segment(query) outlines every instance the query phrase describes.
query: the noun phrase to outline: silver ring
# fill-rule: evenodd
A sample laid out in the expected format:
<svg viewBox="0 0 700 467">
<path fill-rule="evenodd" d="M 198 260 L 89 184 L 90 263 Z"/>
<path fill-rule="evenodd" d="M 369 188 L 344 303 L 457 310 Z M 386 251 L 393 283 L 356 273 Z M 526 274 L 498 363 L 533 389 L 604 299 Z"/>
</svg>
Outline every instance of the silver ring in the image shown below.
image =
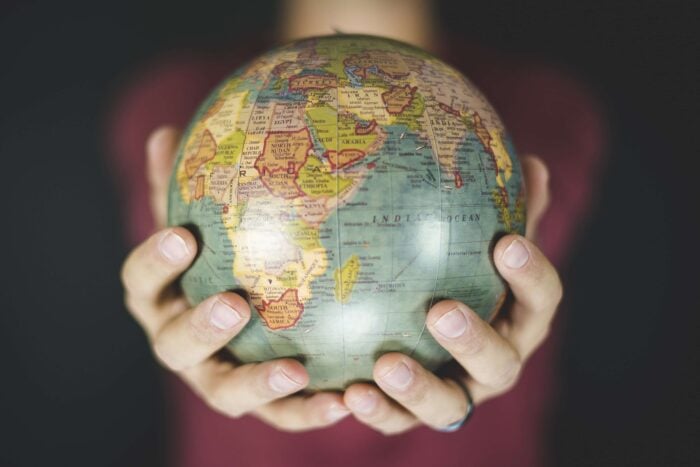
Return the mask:
<svg viewBox="0 0 700 467">
<path fill-rule="evenodd" d="M 459 378 L 455 378 L 457 379 L 452 379 L 463 391 L 466 398 L 468 404 L 466 414 L 461 419 L 456 421 L 445 427 L 437 429 L 437 431 L 448 433 L 457 431 L 470 419 L 474 411 L 474 404 L 470 392 L 467 387 L 465 383 Z"/>
</svg>

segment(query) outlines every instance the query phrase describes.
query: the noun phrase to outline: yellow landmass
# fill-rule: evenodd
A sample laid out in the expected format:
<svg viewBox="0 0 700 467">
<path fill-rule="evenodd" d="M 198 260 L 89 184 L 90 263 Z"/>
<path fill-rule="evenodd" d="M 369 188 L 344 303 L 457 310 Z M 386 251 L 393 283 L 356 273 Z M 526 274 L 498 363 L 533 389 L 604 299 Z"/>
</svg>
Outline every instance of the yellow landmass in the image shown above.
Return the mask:
<svg viewBox="0 0 700 467">
<path fill-rule="evenodd" d="M 306 163 L 299 172 L 299 176 L 297 180 L 297 184 L 306 195 L 311 198 L 334 197 L 339 193 L 343 192 L 352 184 L 352 180 L 331 173 L 328 165 L 322 162 L 315 157 L 309 157 Z"/>
<path fill-rule="evenodd" d="M 335 284 L 335 299 L 341 303 L 347 303 L 349 300 L 353 289 L 357 281 L 360 269 L 360 261 L 358 255 L 352 255 L 340 269 L 336 269 L 334 274 Z"/>
<path fill-rule="evenodd" d="M 235 87 L 240 84 L 240 80 L 234 79 L 226 84 L 220 91 L 218 95 L 204 111 L 201 119 L 195 124 L 183 146 L 183 156 L 177 169 L 177 180 L 183 200 L 188 204 L 197 194 L 199 197 L 208 195 L 206 186 L 204 193 L 198 192 L 190 182 L 196 173 L 209 172 L 215 165 L 234 165 L 240 156 L 245 138 L 243 130 L 246 126 L 251 107 L 248 103 L 250 92 L 246 91 L 237 91 Z"/>
<path fill-rule="evenodd" d="M 313 127 L 320 126 L 335 125 L 338 119 L 337 111 L 328 105 L 322 104 L 313 104 L 309 103 L 306 108 L 306 113 L 309 125 Z"/>
<path fill-rule="evenodd" d="M 366 153 L 370 152 L 370 147 L 374 144 L 377 139 L 378 133 L 375 131 L 362 135 L 356 134 L 356 126 L 357 122 L 350 114 L 342 114 L 338 122 L 338 129 L 337 131 L 339 140 L 337 146 L 327 146 L 328 149 L 334 149 L 337 147 L 338 151 L 340 152 L 346 149 L 358 149 Z"/>
<path fill-rule="evenodd" d="M 502 222 L 506 231 L 511 233 L 512 229 L 512 220 L 506 196 L 503 188 L 499 188 L 492 191 L 492 198 L 496 207 L 500 213 Z"/>
<path fill-rule="evenodd" d="M 284 231 L 293 244 L 304 250 L 313 250 L 319 248 L 323 248 L 320 242 L 318 229 L 310 225 L 301 219 L 295 219 L 284 223 Z"/>
<path fill-rule="evenodd" d="M 489 133 L 491 137 L 491 146 L 498 170 L 497 182 L 500 187 L 505 187 L 505 183 L 512 177 L 512 161 L 504 145 L 501 133 L 495 129 L 491 129 Z"/>
<path fill-rule="evenodd" d="M 208 112 L 207 116 L 200 121 L 214 137 L 218 144 L 230 136 L 233 132 L 246 130 L 248 120 L 250 116 L 251 106 L 247 105 L 250 95 L 249 91 L 230 93 L 226 98 L 220 97 L 219 99 L 224 103 L 211 107 Z"/>
<path fill-rule="evenodd" d="M 473 118 L 475 133 L 486 150 L 493 155 L 497 171 L 496 180 L 499 187 L 504 188 L 506 183 L 510 178 L 512 174 L 512 161 L 504 145 L 501 133 L 498 129 L 492 128 L 487 128 L 479 114 L 475 112 Z"/>
<path fill-rule="evenodd" d="M 200 134 L 198 139 L 193 142 L 192 149 L 190 153 L 184 158 L 185 171 L 188 177 L 192 177 L 194 175 L 201 165 L 213 159 L 216 153 L 216 142 L 211 133 L 207 129 Z"/>
<path fill-rule="evenodd" d="M 298 273 L 296 269 L 288 269 L 278 276 L 278 279 L 283 287 L 292 288 L 297 286 L 299 278 L 298 277 Z"/>
<path fill-rule="evenodd" d="M 205 168 L 208 170 L 212 170 L 214 166 L 220 165 L 225 166 L 234 166 L 240 157 L 245 139 L 245 134 L 242 130 L 238 129 L 219 142 L 216 149 L 216 152 L 213 158 L 207 162 Z"/>
</svg>

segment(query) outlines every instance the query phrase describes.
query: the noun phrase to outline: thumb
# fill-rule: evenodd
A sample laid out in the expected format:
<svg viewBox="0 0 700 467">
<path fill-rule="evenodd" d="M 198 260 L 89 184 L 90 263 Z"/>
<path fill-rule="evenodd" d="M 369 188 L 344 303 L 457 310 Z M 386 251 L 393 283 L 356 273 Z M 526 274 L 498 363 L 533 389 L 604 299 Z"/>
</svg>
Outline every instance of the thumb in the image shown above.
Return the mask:
<svg viewBox="0 0 700 467">
<path fill-rule="evenodd" d="M 167 209 L 167 203 L 169 180 L 177 150 L 180 134 L 176 128 L 169 126 L 162 126 L 150 134 L 146 147 L 147 159 L 147 177 L 149 184 L 151 209 L 157 228 L 161 228 L 166 225 Z"/>
<path fill-rule="evenodd" d="M 527 238 L 531 239 L 535 238 L 537 229 L 539 222 L 549 206 L 550 199 L 549 184 L 549 173 L 545 164 L 540 158 L 533 156 L 527 156 L 522 159 L 522 166 L 526 195 L 527 223 L 526 228 Z"/>
</svg>

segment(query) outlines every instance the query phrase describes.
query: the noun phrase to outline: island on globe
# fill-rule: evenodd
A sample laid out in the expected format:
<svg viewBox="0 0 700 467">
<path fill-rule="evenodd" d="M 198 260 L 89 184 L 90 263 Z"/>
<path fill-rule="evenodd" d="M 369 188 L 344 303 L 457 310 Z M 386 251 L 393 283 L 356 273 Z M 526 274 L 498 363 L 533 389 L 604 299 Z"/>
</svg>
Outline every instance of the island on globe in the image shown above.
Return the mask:
<svg viewBox="0 0 700 467">
<path fill-rule="evenodd" d="M 310 374 L 310 389 L 342 389 L 351 382 L 371 379 L 374 361 L 383 353 L 397 351 L 407 354 L 433 370 L 451 358 L 426 329 L 425 317 L 432 304 L 447 297 L 464 302 L 485 319 L 491 319 L 504 301 L 506 287 L 494 268 L 490 253 L 498 234 L 524 231 L 524 199 L 520 168 L 511 142 L 496 112 L 468 79 L 448 65 L 418 48 L 388 39 L 354 35 L 337 35 L 301 40 L 270 51 L 234 72 L 219 85 L 200 107 L 183 136 L 171 180 L 168 213 L 170 225 L 189 225 L 199 239 L 199 255 L 180 281 L 186 297 L 194 304 L 226 289 L 242 293 L 251 303 L 251 321 L 227 346 L 238 360 L 249 363 L 291 356 L 302 361 Z"/>
</svg>

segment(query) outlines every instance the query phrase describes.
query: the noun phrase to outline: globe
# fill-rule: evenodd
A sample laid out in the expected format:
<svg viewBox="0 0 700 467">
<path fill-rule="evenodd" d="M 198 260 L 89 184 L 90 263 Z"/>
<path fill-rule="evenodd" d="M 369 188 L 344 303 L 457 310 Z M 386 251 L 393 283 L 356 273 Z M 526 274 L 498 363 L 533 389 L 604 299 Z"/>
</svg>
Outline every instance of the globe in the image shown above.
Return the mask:
<svg viewBox="0 0 700 467">
<path fill-rule="evenodd" d="M 227 346 L 238 361 L 251 363 L 289 356 L 300 360 L 310 373 L 309 390 L 342 389 L 352 382 L 371 379 L 375 360 L 385 352 L 402 351 L 433 371 L 451 357 L 432 337 L 425 324 L 426 313 L 437 301 L 448 298 L 464 301 L 484 319 L 491 319 L 503 303 L 506 289 L 492 262 L 490 251 L 499 234 L 524 231 L 524 201 L 519 162 L 502 122 L 482 94 L 458 71 L 424 51 L 396 41 L 371 36 L 339 35 L 301 40 L 270 51 L 232 73 L 202 103 L 182 137 L 170 184 L 168 216 L 170 225 L 188 225 L 199 239 L 199 256 L 181 278 L 182 290 L 193 305 L 216 293 L 228 290 L 242 293 L 251 305 L 251 321 Z"/>
</svg>

